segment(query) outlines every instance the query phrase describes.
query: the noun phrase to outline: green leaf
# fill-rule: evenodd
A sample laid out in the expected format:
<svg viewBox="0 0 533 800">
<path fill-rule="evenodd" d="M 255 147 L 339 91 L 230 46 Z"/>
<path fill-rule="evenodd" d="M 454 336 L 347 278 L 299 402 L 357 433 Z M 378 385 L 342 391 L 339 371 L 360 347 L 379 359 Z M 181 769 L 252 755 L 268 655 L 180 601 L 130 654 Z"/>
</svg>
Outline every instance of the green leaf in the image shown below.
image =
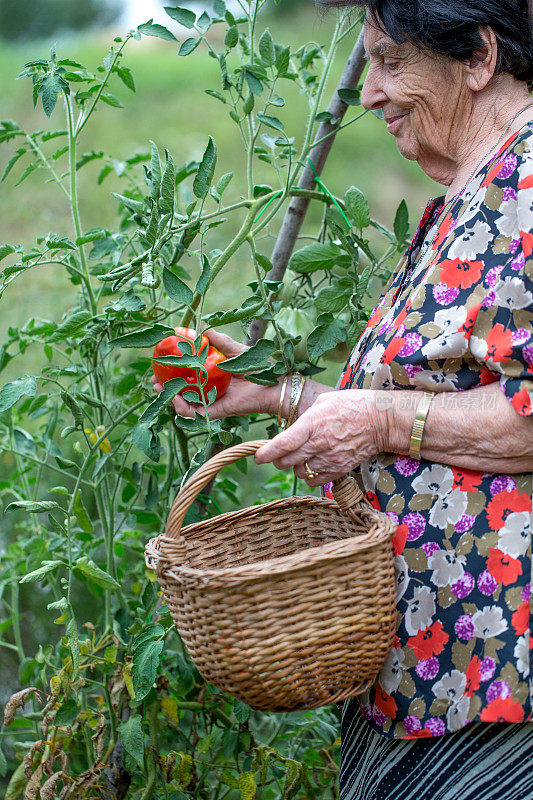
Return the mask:
<svg viewBox="0 0 533 800">
<path fill-rule="evenodd" d="M 19 584 L 40 581 L 44 576 L 64 563 L 58 560 L 53 561 L 45 561 L 41 567 L 25 575 L 20 579 Z"/>
<path fill-rule="evenodd" d="M 218 181 L 216 185 L 216 191 L 220 198 L 221 197 L 232 179 L 234 172 L 230 172 L 224 174 Z"/>
<path fill-rule="evenodd" d="M 345 89 L 340 89 L 336 92 L 340 98 L 346 105 L 351 106 L 356 106 L 361 104 L 360 91 L 357 89 L 343 88 Z"/>
<path fill-rule="evenodd" d="M 190 306 L 193 299 L 193 292 L 185 283 L 168 268 L 164 266 L 163 273 L 163 285 L 168 296 L 175 301 Z"/>
<path fill-rule="evenodd" d="M 215 140 L 210 136 L 195 178 L 193 184 L 193 191 L 196 197 L 203 200 L 207 194 L 213 178 L 217 160 L 217 150 Z"/>
<path fill-rule="evenodd" d="M 311 273 L 321 269 L 331 269 L 338 261 L 342 253 L 338 245 L 327 243 L 314 242 L 314 243 L 294 253 L 290 260 L 289 265 L 290 269 L 298 273 L 305 274 Z"/>
<path fill-rule="evenodd" d="M 29 513 L 41 513 L 56 508 L 60 508 L 59 504 L 54 501 L 27 501 L 19 500 L 11 503 L 6 507 L 5 512 L 6 512 L 12 509 L 18 509 L 26 511 Z"/>
<path fill-rule="evenodd" d="M 195 293 L 199 294 L 203 296 L 208 288 L 211 277 L 211 267 L 208 258 L 204 253 L 203 260 L 203 265 L 202 272 L 197 282 L 195 289 Z"/>
<path fill-rule="evenodd" d="M 253 319 L 264 307 L 264 301 L 260 298 L 251 298 L 243 303 L 242 307 L 237 309 L 229 310 L 225 312 L 216 312 L 210 315 L 205 319 L 205 323 L 211 327 L 215 327 L 240 321 Z"/>
<path fill-rule="evenodd" d="M 364 269 L 360 275 L 357 283 L 356 292 L 357 301 L 362 302 L 364 296 L 367 290 L 370 278 L 372 274 L 372 267 L 369 263 Z"/>
<path fill-rule="evenodd" d="M 164 644 L 162 640 L 156 641 L 152 640 L 144 641 L 135 647 L 132 664 L 132 678 L 136 701 L 142 700 L 149 692 L 155 680 L 160 659 Z"/>
<path fill-rule="evenodd" d="M 239 36 L 238 29 L 236 25 L 234 25 L 229 27 L 226 33 L 225 38 L 225 43 L 226 47 L 230 48 L 230 49 L 236 46 L 238 42 Z"/>
<path fill-rule="evenodd" d="M 264 255 L 259 253 L 255 253 L 255 258 L 260 267 L 264 270 L 265 274 L 269 272 L 273 269 L 273 265 L 268 257 Z"/>
<path fill-rule="evenodd" d="M 180 47 L 178 54 L 180 56 L 186 56 L 193 52 L 197 48 L 200 43 L 201 39 L 199 38 L 190 37 L 185 40 Z"/>
<path fill-rule="evenodd" d="M 138 26 L 137 29 L 140 33 L 150 36 L 156 37 L 171 41 L 177 41 L 176 37 L 165 27 L 159 24 L 154 24 L 152 18 L 149 21 Z"/>
<path fill-rule="evenodd" d="M 169 152 L 165 149 L 167 160 L 165 169 L 161 183 L 161 195 L 159 203 L 161 210 L 171 212 L 173 211 L 174 207 L 175 175 L 175 169 L 173 159 Z"/>
<path fill-rule="evenodd" d="M 233 705 L 233 713 L 239 723 L 244 723 L 249 719 L 253 712 L 252 708 L 242 701 L 238 699 L 235 699 Z"/>
<path fill-rule="evenodd" d="M 80 710 L 76 703 L 73 699 L 69 699 L 59 707 L 54 717 L 53 722 L 54 726 L 71 726 L 76 719 Z"/>
<path fill-rule="evenodd" d="M 260 112 L 257 114 L 257 118 L 264 124 L 269 127 L 279 131 L 284 131 L 284 126 L 282 122 L 276 117 L 270 116 Z"/>
<path fill-rule="evenodd" d="M 42 98 L 42 104 L 46 115 L 50 117 L 56 105 L 58 97 L 62 92 L 69 93 L 69 89 L 68 85 L 57 71 L 50 74 L 46 75 L 42 81 L 38 91 Z"/>
<path fill-rule="evenodd" d="M 258 43 L 260 56 L 263 63 L 266 67 L 270 67 L 274 65 L 276 55 L 274 43 L 272 36 L 268 28 L 266 28 L 260 38 Z"/>
<path fill-rule="evenodd" d="M 75 568 L 80 570 L 85 576 L 99 585 L 106 589 L 120 590 L 120 584 L 109 574 L 96 565 L 94 561 L 90 560 L 87 556 L 80 557 L 75 565 Z"/>
<path fill-rule="evenodd" d="M 83 310 L 74 313 L 57 328 L 47 340 L 49 343 L 54 342 L 68 338 L 78 334 L 84 329 L 86 325 L 92 318 L 92 316 L 90 312 Z"/>
<path fill-rule="evenodd" d="M 158 149 L 155 143 L 150 139 L 151 149 L 150 174 L 150 191 L 151 197 L 155 200 L 159 199 L 162 171 L 161 163 Z"/>
<path fill-rule="evenodd" d="M 164 6 L 165 13 L 181 25 L 189 29 L 193 27 L 195 23 L 196 17 L 195 13 L 189 9 L 180 7 L 172 7 Z"/>
<path fill-rule="evenodd" d="M 115 67 L 115 71 L 118 75 L 127 88 L 128 88 L 133 92 L 135 92 L 135 84 L 133 76 L 130 69 L 125 67 Z"/>
<path fill-rule="evenodd" d="M 93 533 L 94 528 L 86 510 L 83 504 L 81 493 L 78 489 L 73 506 L 74 513 L 77 518 L 79 526 L 85 533 Z"/>
<path fill-rule="evenodd" d="M 197 22 L 197 26 L 200 31 L 205 34 L 209 29 L 211 25 L 211 19 L 208 13 L 204 10 L 200 16 Z"/>
<path fill-rule="evenodd" d="M 408 235 L 409 231 L 409 217 L 407 205 L 405 200 L 402 200 L 396 212 L 394 223 L 394 231 L 399 247 L 403 246 Z"/>
<path fill-rule="evenodd" d="M 160 216 L 159 210 L 157 205 L 155 202 L 152 207 L 150 218 L 146 229 L 144 233 L 144 238 L 149 245 L 153 247 L 157 239 L 158 227 Z"/>
<path fill-rule="evenodd" d="M 23 147 L 18 149 L 8 162 L 6 166 L 2 176 L 0 179 L 0 183 L 3 182 L 10 172 L 13 167 L 17 162 L 27 151 L 25 147 Z"/>
<path fill-rule="evenodd" d="M 345 203 L 348 214 L 358 228 L 362 229 L 370 225 L 370 213 L 368 203 L 363 193 L 352 185 L 345 194 Z"/>
<path fill-rule="evenodd" d="M 285 75 L 288 69 L 290 61 L 290 47 L 285 47 L 280 49 L 277 55 L 275 64 L 278 75 Z"/>
<path fill-rule="evenodd" d="M 132 212 L 136 214 L 142 214 L 145 208 L 144 202 L 140 201 L 112 192 L 112 195 L 123 205 Z"/>
<path fill-rule="evenodd" d="M 0 413 L 10 408 L 17 403 L 20 398 L 24 395 L 31 396 L 35 396 L 36 392 L 36 381 L 34 377 L 30 376 L 26 376 L 6 384 L 0 389 Z"/>
<path fill-rule="evenodd" d="M 245 68 L 244 71 L 244 77 L 248 86 L 249 90 L 252 94 L 261 94 L 263 90 L 263 85 L 257 76 L 249 69 Z"/>
<path fill-rule="evenodd" d="M 239 355 L 223 362 L 217 366 L 224 371 L 235 373 L 244 373 L 259 370 L 269 366 L 269 360 L 276 349 L 276 345 L 270 341 L 265 339 L 261 339 Z"/>
<path fill-rule="evenodd" d="M 254 94 L 250 93 L 243 104 L 243 113 L 246 117 L 251 113 L 255 105 Z"/>
<path fill-rule="evenodd" d="M 9 255 L 15 252 L 16 252 L 16 248 L 11 245 L 6 244 L 0 246 L 0 260 L 2 260 Z M 231 175 L 233 174 L 232 172 Z"/>
<path fill-rule="evenodd" d="M 307 339 L 307 350 L 311 361 L 318 359 L 323 353 L 335 347 L 337 343 L 345 341 L 347 334 L 345 324 L 341 319 L 333 319 L 320 325 L 311 332 Z"/>
<path fill-rule="evenodd" d="M 114 347 L 148 347 L 156 344 L 171 335 L 175 335 L 175 329 L 161 324 L 157 324 L 149 328 L 127 334 L 112 340 L 108 343 Z"/>
<path fill-rule="evenodd" d="M 165 382 L 163 391 L 158 396 L 145 410 L 139 419 L 139 424 L 147 426 L 152 425 L 162 411 L 179 391 L 189 384 L 182 378 L 176 378 Z"/>
<path fill-rule="evenodd" d="M 315 301 L 316 307 L 320 313 L 339 313 L 347 308 L 349 299 L 353 291 L 353 283 L 350 278 L 344 281 L 336 281 L 333 285 L 323 288 L 318 294 Z"/>
<path fill-rule="evenodd" d="M 144 735 L 142 729 L 142 719 L 140 715 L 136 714 L 132 714 L 126 722 L 121 722 L 118 726 L 118 732 L 124 748 L 126 752 L 130 755 L 142 771 L 144 765 Z"/>
<path fill-rule="evenodd" d="M 7 775 L 8 765 L 5 757 L 1 747 L 0 748 L 0 775 L 1 777 L 5 777 Z"/>
</svg>

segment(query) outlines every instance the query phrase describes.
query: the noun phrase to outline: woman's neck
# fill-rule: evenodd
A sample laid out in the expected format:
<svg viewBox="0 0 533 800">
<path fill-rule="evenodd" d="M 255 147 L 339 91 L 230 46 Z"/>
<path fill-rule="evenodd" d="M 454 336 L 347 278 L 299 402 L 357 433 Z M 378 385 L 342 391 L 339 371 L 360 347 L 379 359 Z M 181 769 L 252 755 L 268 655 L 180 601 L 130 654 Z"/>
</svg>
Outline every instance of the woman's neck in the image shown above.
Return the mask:
<svg viewBox="0 0 533 800">
<path fill-rule="evenodd" d="M 456 148 L 447 173 L 437 180 L 448 187 L 446 201 L 458 195 L 480 169 L 491 160 L 505 141 L 512 133 L 521 129 L 528 121 L 533 120 L 533 108 L 528 108 L 533 99 L 529 94 L 526 86 L 510 76 L 502 76 L 502 80 L 496 82 L 494 86 L 483 91 L 483 96 L 477 97 Z"/>
</svg>

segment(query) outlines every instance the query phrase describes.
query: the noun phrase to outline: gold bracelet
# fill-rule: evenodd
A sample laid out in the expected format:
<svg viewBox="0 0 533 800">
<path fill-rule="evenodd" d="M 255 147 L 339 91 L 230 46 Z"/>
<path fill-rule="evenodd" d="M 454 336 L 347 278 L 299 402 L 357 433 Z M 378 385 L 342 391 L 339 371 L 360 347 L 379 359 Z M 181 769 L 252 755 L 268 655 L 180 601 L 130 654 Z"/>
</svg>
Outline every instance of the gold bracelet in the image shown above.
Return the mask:
<svg viewBox="0 0 533 800">
<path fill-rule="evenodd" d="M 290 375 L 286 374 L 283 379 L 279 402 L 277 422 L 279 428 L 282 424 L 282 410 L 285 393 L 288 380 L 289 376 Z"/>
<path fill-rule="evenodd" d="M 434 392 L 424 392 L 417 409 L 413 426 L 410 444 L 409 456 L 413 459 L 421 461 L 421 451 L 424 429 L 431 402 L 436 393 Z"/>
<path fill-rule="evenodd" d="M 292 377 L 291 392 L 289 406 L 289 413 L 285 429 L 291 426 L 298 416 L 298 406 L 306 380 L 306 378 L 299 373 L 295 372 Z"/>
</svg>

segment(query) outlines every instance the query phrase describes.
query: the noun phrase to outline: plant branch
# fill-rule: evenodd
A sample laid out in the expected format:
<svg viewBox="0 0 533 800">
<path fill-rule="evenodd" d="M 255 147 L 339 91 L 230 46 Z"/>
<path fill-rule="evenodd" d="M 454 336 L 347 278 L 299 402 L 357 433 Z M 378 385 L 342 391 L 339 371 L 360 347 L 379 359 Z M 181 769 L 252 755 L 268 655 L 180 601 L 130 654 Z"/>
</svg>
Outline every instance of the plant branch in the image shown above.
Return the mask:
<svg viewBox="0 0 533 800">
<path fill-rule="evenodd" d="M 274 268 L 266 275 L 266 281 L 282 281 L 310 202 L 309 197 L 295 197 L 289 204 L 274 247 L 271 259 Z M 328 110 L 336 120 L 342 120 L 348 107 L 339 97 L 338 89 L 356 88 L 365 66 L 363 37 L 361 33 L 351 53 L 329 105 Z M 330 121 L 321 122 L 309 154 L 317 174 L 321 174 L 337 133 L 337 126 L 332 126 Z M 251 344 L 257 342 L 265 333 L 267 322 L 262 319 L 256 319 L 250 325 L 248 339 Z M 315 177 L 310 167 L 306 165 L 299 180 L 298 189 L 313 190 L 315 186 Z"/>
</svg>

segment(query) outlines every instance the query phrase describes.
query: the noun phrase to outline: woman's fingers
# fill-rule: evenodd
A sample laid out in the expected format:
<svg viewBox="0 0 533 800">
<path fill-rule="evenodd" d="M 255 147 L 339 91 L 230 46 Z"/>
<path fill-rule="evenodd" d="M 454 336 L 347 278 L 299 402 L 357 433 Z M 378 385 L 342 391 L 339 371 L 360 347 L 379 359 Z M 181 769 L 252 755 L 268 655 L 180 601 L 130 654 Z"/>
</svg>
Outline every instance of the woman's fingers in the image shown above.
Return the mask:
<svg viewBox="0 0 533 800">
<path fill-rule="evenodd" d="M 258 450 L 255 456 L 255 463 L 260 464 L 274 462 L 276 466 L 283 464 L 279 468 L 283 469 L 293 467 L 304 459 L 310 453 L 304 448 L 309 439 L 310 433 L 307 421 L 305 415 L 286 431 L 279 434 Z"/>
<path fill-rule="evenodd" d="M 198 404 L 190 403 L 183 399 L 180 395 L 176 395 L 172 400 L 172 405 L 177 414 L 184 417 L 194 418 L 196 413 L 205 416 L 205 411 L 202 404 Z"/>
<path fill-rule="evenodd" d="M 216 330 L 211 328 L 204 331 L 211 344 L 222 353 L 229 358 L 239 355 L 248 348 L 244 345 L 235 341 L 231 337 Z"/>
</svg>

